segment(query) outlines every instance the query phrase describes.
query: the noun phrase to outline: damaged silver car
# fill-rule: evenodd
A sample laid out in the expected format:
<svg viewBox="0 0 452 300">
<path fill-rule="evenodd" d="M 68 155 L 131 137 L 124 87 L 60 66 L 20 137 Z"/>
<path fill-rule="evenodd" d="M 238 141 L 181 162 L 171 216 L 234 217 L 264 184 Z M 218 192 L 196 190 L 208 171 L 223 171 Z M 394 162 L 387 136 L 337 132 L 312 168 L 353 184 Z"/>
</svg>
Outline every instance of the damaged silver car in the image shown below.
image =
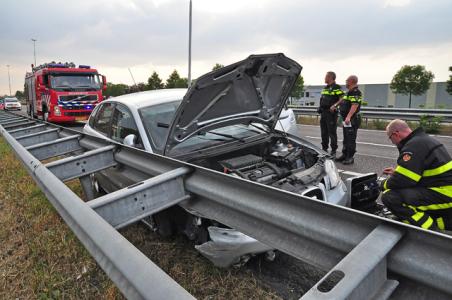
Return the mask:
<svg viewBox="0 0 452 300">
<path fill-rule="evenodd" d="M 334 163 L 327 154 L 310 143 L 289 133 L 296 131 L 279 118 L 287 99 L 302 68 L 298 63 L 280 54 L 253 55 L 244 60 L 204 75 L 197 79 L 189 89 L 173 89 L 149 91 L 121 96 L 102 102 L 93 112 L 84 129 L 85 133 L 112 140 L 150 152 L 167 156 L 248 180 L 254 184 L 262 184 L 319 200 L 345 206 L 353 206 L 352 203 L 367 203 L 375 200 L 371 178 L 361 178 L 355 182 L 360 192 L 347 191 Z M 273 249 L 246 235 L 213 220 L 207 219 L 193 211 L 188 212 L 177 205 L 154 215 L 146 222 L 163 235 L 181 232 L 197 244 L 196 248 L 216 265 L 224 267 L 245 262 L 253 255 L 265 253 L 268 259 L 274 258 Z M 119 168 L 113 168 L 94 174 L 94 185 L 98 191 L 111 192 L 134 183 L 127 172 Z"/>
</svg>

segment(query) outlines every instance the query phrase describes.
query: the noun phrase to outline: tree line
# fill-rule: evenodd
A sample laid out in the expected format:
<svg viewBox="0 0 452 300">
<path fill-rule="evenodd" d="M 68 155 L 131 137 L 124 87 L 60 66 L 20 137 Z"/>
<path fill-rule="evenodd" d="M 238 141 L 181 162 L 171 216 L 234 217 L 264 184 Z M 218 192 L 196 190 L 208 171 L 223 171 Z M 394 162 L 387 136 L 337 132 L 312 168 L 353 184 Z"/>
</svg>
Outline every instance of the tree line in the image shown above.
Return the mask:
<svg viewBox="0 0 452 300">
<path fill-rule="evenodd" d="M 434 78 L 434 74 L 430 71 L 426 70 L 424 66 L 418 65 L 409 66 L 405 65 L 395 74 L 390 84 L 391 90 L 395 93 L 409 96 L 409 107 L 411 107 L 411 100 L 413 95 L 416 96 L 424 94 L 429 88 Z M 188 88 L 188 79 L 180 76 L 178 71 L 174 70 L 164 83 L 156 71 L 153 71 L 146 83 L 142 82 L 134 85 L 118 84 L 108 82 L 106 91 L 104 93 L 105 97 L 119 96 L 125 94 L 149 90 L 153 90 L 167 88 Z M 304 80 L 302 76 L 298 76 L 290 95 L 293 99 L 298 99 L 302 97 L 304 90 Z M 447 81 L 447 92 L 452 96 L 452 73 Z M 24 92 L 18 90 L 14 95 L 19 99 L 24 99 Z M 213 72 L 225 66 L 216 62 L 212 69 Z M 452 72 L 452 66 L 450 66 L 448 71 Z"/>
<path fill-rule="evenodd" d="M 121 84 L 116 84 L 109 82 L 107 84 L 107 88 L 103 95 L 107 97 L 118 96 L 125 94 L 137 92 L 141 91 L 161 89 L 166 88 L 188 88 L 188 82 L 187 78 L 182 78 L 179 74 L 177 70 L 174 70 L 169 76 L 165 83 L 155 70 L 148 79 L 146 83 L 142 82 L 137 84 L 131 85 Z"/>
<path fill-rule="evenodd" d="M 409 96 L 409 107 L 411 107 L 412 97 L 422 95 L 427 92 L 434 78 L 434 74 L 423 66 L 419 65 L 404 65 L 393 77 L 390 84 L 391 90 L 395 93 Z M 155 70 L 148 79 L 147 84 L 141 83 L 132 86 L 128 86 L 123 84 L 116 84 L 108 83 L 105 95 L 110 96 L 117 96 L 123 94 L 140 91 L 167 88 L 188 88 L 188 83 L 187 78 L 181 78 L 175 69 L 164 84 Z M 302 97 L 304 90 L 304 80 L 302 76 L 299 76 L 291 91 L 290 97 L 297 99 Z M 447 81 L 447 92 L 452 95 L 452 73 Z M 225 66 L 216 62 L 212 69 L 213 72 Z M 452 72 L 452 65 L 448 70 Z"/>
</svg>

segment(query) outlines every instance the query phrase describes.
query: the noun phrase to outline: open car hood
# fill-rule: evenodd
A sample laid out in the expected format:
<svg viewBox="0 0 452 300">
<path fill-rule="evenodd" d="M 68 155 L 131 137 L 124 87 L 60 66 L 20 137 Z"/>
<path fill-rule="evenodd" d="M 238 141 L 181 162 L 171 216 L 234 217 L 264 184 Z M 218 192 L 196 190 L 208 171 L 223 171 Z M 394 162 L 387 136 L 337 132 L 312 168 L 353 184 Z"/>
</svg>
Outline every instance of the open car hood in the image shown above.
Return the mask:
<svg viewBox="0 0 452 300">
<path fill-rule="evenodd" d="M 247 124 L 254 122 L 265 124 L 273 129 L 276 125 L 280 113 L 301 71 L 302 67 L 296 62 L 281 53 L 277 54 L 251 55 L 247 59 L 208 73 L 198 78 L 192 85 L 184 97 L 175 115 L 168 134 L 165 150 L 165 154 L 175 146 L 201 131 L 205 131 L 234 124 Z"/>
</svg>

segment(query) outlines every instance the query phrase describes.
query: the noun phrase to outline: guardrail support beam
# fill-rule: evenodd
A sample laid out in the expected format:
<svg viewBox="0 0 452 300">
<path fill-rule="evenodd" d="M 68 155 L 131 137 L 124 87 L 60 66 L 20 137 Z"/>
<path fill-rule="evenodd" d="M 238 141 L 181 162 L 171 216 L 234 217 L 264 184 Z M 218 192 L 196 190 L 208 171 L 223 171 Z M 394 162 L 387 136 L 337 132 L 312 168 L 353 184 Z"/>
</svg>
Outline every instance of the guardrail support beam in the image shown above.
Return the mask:
<svg viewBox="0 0 452 300">
<path fill-rule="evenodd" d="M 8 130 L 22 128 L 29 127 L 31 125 L 36 124 L 36 121 L 31 121 L 25 120 L 25 121 L 15 124 L 4 125 L 4 126 L 2 125 L 5 130 Z"/>
<path fill-rule="evenodd" d="M 122 189 L 88 202 L 88 205 L 92 208 L 103 218 L 114 227 L 118 229 L 140 220 L 155 213 L 189 199 L 190 197 L 185 190 L 182 177 L 191 171 L 185 167 L 181 167 Z"/>
<path fill-rule="evenodd" d="M 50 141 L 55 140 L 59 138 L 59 134 L 57 133 L 61 130 L 57 128 L 53 129 L 47 130 L 41 132 L 29 134 L 30 135 L 26 135 L 16 138 L 16 139 L 22 146 L 27 147 L 32 145 Z"/>
<path fill-rule="evenodd" d="M 9 119 L 0 121 L 0 125 L 2 125 L 5 129 L 5 126 L 11 125 L 17 123 L 27 121 L 27 119 L 23 118 L 13 118 Z"/>
<path fill-rule="evenodd" d="M 69 157 L 52 162 L 45 165 L 51 172 L 63 182 L 73 179 L 83 177 L 98 171 L 118 165 L 114 159 L 114 153 L 115 145 L 110 145 L 98 149 L 86 152 L 76 156 Z"/>
<path fill-rule="evenodd" d="M 0 119 L 0 123 L 3 124 L 7 122 L 18 120 L 22 120 L 23 118 L 18 117 L 14 116 L 7 116 L 5 117 L 1 117 Z"/>
<path fill-rule="evenodd" d="M 48 142 L 41 143 L 26 147 L 27 152 L 28 151 L 35 157 L 39 160 L 43 160 L 54 157 L 82 150 L 83 148 L 80 146 L 79 141 L 80 135 L 75 135 L 62 138 L 58 139 Z"/>
<path fill-rule="evenodd" d="M 35 133 L 41 132 L 46 130 L 46 125 L 44 124 L 39 124 L 37 125 L 24 128 L 17 129 L 8 131 L 13 137 L 17 138 L 21 136 L 30 134 Z"/>
<path fill-rule="evenodd" d="M 402 231 L 386 225 L 381 225 L 376 228 L 346 256 L 309 291 L 301 298 L 306 300 L 338 299 L 388 299 L 398 285 L 397 281 L 387 279 L 387 255 L 403 236 Z"/>
</svg>

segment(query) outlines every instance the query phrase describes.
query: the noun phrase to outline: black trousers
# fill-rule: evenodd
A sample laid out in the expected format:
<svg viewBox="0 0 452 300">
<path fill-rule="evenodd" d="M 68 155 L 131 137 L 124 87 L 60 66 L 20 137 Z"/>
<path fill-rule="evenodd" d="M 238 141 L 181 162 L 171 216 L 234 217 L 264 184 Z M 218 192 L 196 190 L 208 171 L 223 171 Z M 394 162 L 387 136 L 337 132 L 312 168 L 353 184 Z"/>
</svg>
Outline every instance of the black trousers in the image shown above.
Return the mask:
<svg viewBox="0 0 452 300">
<path fill-rule="evenodd" d="M 427 229 L 431 229 L 452 230 L 452 198 L 425 187 L 415 187 L 411 188 L 390 190 L 385 191 L 382 196 L 382 202 L 392 213 L 398 217 L 404 222 L 408 223 Z"/>
<path fill-rule="evenodd" d="M 356 152 L 356 144 L 357 132 L 361 122 L 361 118 L 359 117 L 353 117 L 351 120 L 351 126 L 349 127 L 343 127 L 343 147 L 342 152 L 344 156 L 348 159 L 348 158 L 352 158 Z M 345 120 L 345 116 L 343 119 Z"/>
<path fill-rule="evenodd" d="M 331 147 L 332 151 L 336 151 L 338 147 L 337 140 L 337 122 L 338 116 L 337 112 L 331 112 L 327 109 L 324 109 L 321 113 L 320 123 L 322 143 L 322 149 L 327 152 L 329 143 L 331 140 Z"/>
</svg>

